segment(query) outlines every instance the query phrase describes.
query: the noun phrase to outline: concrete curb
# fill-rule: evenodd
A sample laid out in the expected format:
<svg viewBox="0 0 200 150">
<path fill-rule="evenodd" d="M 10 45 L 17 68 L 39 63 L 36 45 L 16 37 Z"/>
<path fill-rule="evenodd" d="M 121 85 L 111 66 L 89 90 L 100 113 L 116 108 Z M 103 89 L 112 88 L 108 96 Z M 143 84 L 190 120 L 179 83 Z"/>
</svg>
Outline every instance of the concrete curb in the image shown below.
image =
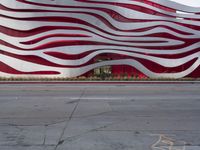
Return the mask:
<svg viewBox="0 0 200 150">
<path fill-rule="evenodd" d="M 200 81 L 0 81 L 0 84 L 200 84 Z"/>
</svg>

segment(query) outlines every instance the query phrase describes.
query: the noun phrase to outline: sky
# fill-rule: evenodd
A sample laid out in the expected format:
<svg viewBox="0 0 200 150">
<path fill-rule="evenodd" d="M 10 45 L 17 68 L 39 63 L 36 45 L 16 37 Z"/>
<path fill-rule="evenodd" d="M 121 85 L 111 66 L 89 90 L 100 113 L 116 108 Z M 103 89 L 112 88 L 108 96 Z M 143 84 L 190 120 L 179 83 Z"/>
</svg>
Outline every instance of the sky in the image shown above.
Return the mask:
<svg viewBox="0 0 200 150">
<path fill-rule="evenodd" d="M 200 7 L 200 0 L 172 0 L 170 1 L 174 1 L 182 4 L 191 6 L 196 7 Z"/>
</svg>

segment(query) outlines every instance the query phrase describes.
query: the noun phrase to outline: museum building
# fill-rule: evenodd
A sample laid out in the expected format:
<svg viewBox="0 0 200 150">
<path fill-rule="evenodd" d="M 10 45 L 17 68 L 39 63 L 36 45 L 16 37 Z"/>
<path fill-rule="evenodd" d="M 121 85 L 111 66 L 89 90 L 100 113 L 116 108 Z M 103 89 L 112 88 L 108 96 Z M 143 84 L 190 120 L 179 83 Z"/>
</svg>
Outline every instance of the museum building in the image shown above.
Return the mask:
<svg viewBox="0 0 200 150">
<path fill-rule="evenodd" d="M 85 77 L 95 76 L 100 77 L 122 76 L 142 78 L 182 78 L 186 77 L 199 78 L 200 74 L 200 9 L 196 7 L 187 6 L 173 2 L 169 0 L 85 0 L 5 0 L 1 0 L 0 5 L 0 10 L 1 14 L 0 19 L 0 77 L 69 77 L 67 78 L 84 76 Z"/>
</svg>

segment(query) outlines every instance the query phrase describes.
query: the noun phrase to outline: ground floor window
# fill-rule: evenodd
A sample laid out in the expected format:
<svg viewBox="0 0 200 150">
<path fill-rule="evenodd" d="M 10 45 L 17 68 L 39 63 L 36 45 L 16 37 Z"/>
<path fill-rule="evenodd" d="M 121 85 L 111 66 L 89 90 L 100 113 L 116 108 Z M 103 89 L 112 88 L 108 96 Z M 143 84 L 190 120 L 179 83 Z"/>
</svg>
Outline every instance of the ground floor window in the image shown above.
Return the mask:
<svg viewBox="0 0 200 150">
<path fill-rule="evenodd" d="M 113 67 L 109 66 L 104 66 L 94 69 L 94 75 L 98 77 L 103 78 L 110 77 L 112 75 L 112 71 L 111 68 Z"/>
</svg>

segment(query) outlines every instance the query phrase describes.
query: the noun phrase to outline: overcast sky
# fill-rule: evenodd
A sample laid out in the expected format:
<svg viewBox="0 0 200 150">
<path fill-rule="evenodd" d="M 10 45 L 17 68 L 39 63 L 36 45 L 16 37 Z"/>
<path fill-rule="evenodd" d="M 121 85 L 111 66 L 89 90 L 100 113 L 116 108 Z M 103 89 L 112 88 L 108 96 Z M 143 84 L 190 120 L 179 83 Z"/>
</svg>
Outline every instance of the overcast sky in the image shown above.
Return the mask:
<svg viewBox="0 0 200 150">
<path fill-rule="evenodd" d="M 170 0 L 173 1 L 187 5 L 196 7 L 200 7 L 200 0 Z"/>
</svg>

